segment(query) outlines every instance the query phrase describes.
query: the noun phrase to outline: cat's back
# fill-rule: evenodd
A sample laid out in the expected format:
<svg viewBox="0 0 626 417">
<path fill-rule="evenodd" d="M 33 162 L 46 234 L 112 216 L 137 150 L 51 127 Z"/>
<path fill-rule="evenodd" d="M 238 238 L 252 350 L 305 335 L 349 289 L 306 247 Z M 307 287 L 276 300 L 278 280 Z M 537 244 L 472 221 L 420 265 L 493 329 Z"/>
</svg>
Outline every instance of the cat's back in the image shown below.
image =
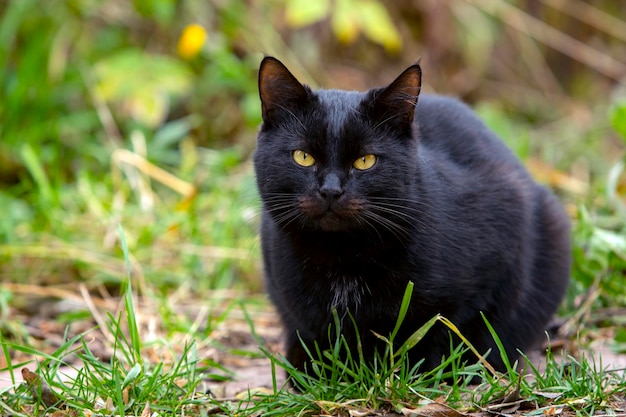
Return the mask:
<svg viewBox="0 0 626 417">
<path fill-rule="evenodd" d="M 420 96 L 416 110 L 414 120 L 418 127 L 420 147 L 432 153 L 437 154 L 438 158 L 444 157 L 448 161 L 467 168 L 497 166 L 507 165 L 511 168 L 518 167 L 523 171 L 522 166 L 514 155 L 506 146 L 478 117 L 471 108 L 457 99 L 445 96 L 424 94 Z"/>
</svg>

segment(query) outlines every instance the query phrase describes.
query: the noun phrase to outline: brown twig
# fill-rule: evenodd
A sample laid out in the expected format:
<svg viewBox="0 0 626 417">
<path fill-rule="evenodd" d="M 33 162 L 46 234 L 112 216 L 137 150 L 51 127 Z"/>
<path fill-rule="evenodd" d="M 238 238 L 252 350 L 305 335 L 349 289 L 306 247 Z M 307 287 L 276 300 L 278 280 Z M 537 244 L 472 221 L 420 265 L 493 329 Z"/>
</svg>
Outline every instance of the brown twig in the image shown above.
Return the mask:
<svg viewBox="0 0 626 417">
<path fill-rule="evenodd" d="M 621 19 L 615 17 L 592 5 L 582 1 L 562 0 L 540 0 L 545 4 L 584 23 L 613 37 L 619 40 L 626 42 L 626 23 Z"/>
<path fill-rule="evenodd" d="M 78 302 L 85 302 L 84 298 L 72 291 L 71 291 L 56 287 L 5 282 L 1 286 L 10 292 L 39 297 L 51 297 L 66 300 L 70 300 Z M 114 307 L 112 303 L 102 299 L 92 299 L 93 305 L 104 309 L 110 310 Z"/>
<path fill-rule="evenodd" d="M 146 175 L 176 191 L 185 197 L 193 196 L 198 191 L 194 185 L 182 180 L 148 161 L 144 157 L 125 149 L 118 149 L 113 152 L 112 158 L 112 162 L 117 165 L 124 164 L 132 166 Z"/>
<path fill-rule="evenodd" d="M 466 0 L 487 13 L 497 16 L 500 20 L 528 36 L 553 48 L 575 60 L 584 64 L 604 75 L 621 83 L 626 75 L 626 64 L 558 30 L 542 21 L 503 1 L 497 0 Z"/>
</svg>

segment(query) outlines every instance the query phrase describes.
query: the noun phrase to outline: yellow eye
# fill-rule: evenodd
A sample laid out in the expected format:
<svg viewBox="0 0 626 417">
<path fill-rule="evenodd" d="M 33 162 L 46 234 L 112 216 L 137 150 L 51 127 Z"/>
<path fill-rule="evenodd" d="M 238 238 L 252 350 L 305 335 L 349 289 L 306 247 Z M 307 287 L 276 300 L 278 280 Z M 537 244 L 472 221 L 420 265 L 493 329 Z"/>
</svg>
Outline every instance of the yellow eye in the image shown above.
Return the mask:
<svg viewBox="0 0 626 417">
<path fill-rule="evenodd" d="M 357 169 L 358 170 L 365 170 L 369 169 L 373 167 L 377 160 L 376 156 L 372 154 L 370 154 L 362 156 L 353 162 L 353 167 Z"/>
<path fill-rule="evenodd" d="M 304 151 L 300 150 L 297 150 L 293 152 L 293 158 L 296 163 L 301 166 L 305 167 L 309 167 L 315 164 L 315 160 L 311 155 Z"/>
</svg>

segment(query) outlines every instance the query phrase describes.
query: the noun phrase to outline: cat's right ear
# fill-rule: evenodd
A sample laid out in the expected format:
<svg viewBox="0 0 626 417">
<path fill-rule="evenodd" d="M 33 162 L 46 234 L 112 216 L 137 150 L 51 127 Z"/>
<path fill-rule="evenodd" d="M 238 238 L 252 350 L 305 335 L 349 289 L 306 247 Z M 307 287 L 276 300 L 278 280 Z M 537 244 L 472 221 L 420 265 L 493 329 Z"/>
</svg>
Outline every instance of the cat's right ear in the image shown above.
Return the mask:
<svg viewBox="0 0 626 417">
<path fill-rule="evenodd" d="M 373 103 L 373 115 L 375 119 L 385 123 L 391 123 L 409 126 L 413 123 L 414 114 L 418 99 L 421 87 L 421 68 L 418 61 L 413 65 L 409 67 L 401 74 L 389 85 L 385 88 L 378 90 Z"/>
<path fill-rule="evenodd" d="M 286 111 L 290 112 L 292 108 L 296 107 L 307 99 L 308 95 L 308 91 L 291 73 L 280 61 L 272 57 L 266 56 L 261 63 L 259 71 L 258 84 L 259 91 L 262 107 L 262 117 L 264 122 L 270 122 L 274 116 L 282 111 Z"/>
</svg>

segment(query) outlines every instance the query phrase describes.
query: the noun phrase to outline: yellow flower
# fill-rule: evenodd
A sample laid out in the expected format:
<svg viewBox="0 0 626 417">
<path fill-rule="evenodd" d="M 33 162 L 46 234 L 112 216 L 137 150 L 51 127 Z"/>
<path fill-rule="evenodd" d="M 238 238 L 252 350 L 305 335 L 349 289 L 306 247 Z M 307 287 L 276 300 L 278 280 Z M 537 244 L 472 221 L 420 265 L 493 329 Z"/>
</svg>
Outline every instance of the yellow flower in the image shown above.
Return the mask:
<svg viewBox="0 0 626 417">
<path fill-rule="evenodd" d="M 207 32 L 200 24 L 190 24 L 185 27 L 179 39 L 177 47 L 178 55 L 185 59 L 191 59 L 199 53 L 207 38 Z"/>
</svg>

